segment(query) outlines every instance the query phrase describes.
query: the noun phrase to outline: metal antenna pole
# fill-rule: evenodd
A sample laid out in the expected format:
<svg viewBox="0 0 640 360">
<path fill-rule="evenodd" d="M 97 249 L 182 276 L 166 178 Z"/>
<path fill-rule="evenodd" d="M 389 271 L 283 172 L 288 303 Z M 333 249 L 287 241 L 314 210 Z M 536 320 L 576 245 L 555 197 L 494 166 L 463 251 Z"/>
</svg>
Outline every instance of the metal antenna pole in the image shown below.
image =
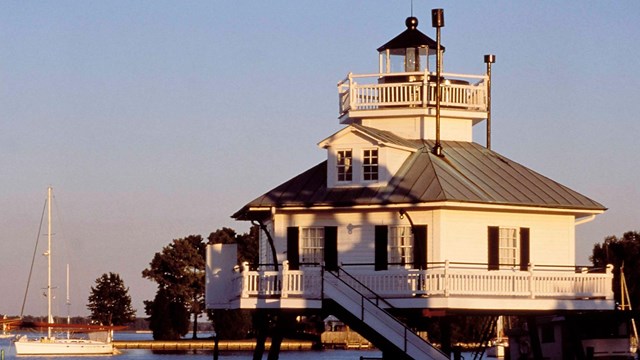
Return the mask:
<svg viewBox="0 0 640 360">
<path fill-rule="evenodd" d="M 442 147 L 440 141 L 440 113 L 441 91 L 441 78 L 442 58 L 440 40 L 441 27 L 444 27 L 444 16 L 443 9 L 432 9 L 432 26 L 436 28 L 436 40 L 437 44 L 436 53 L 436 141 L 432 153 L 438 156 L 442 156 Z"/>
<path fill-rule="evenodd" d="M 495 62 L 496 56 L 492 54 L 488 54 L 484 56 L 484 61 L 487 66 L 487 113 L 486 136 L 486 145 L 487 149 L 491 150 L 491 64 Z"/>
</svg>

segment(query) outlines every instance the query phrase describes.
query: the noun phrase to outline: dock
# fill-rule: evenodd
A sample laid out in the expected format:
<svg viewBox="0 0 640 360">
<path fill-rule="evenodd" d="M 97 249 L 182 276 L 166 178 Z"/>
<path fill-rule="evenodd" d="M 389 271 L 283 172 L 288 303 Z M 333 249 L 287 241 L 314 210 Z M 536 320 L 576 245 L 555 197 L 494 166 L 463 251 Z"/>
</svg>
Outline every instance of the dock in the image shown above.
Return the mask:
<svg viewBox="0 0 640 360">
<path fill-rule="evenodd" d="M 138 349 L 147 349 L 157 351 L 181 351 L 214 350 L 214 339 L 201 340 L 185 340 L 161 341 L 151 340 L 114 340 L 112 345 L 119 350 Z M 256 344 L 256 340 L 219 340 L 218 345 L 219 351 L 254 351 Z M 281 344 L 280 351 L 288 351 L 311 350 L 314 344 L 312 341 L 302 340 L 285 340 Z M 268 339 L 265 344 L 266 351 L 270 349 L 271 342 Z"/>
</svg>

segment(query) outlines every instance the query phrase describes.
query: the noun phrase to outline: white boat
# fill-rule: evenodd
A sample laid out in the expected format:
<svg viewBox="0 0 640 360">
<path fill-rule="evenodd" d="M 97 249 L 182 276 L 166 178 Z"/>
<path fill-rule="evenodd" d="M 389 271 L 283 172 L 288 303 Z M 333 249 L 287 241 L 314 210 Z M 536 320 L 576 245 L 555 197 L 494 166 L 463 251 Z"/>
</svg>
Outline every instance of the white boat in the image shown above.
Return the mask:
<svg viewBox="0 0 640 360">
<path fill-rule="evenodd" d="M 109 342 L 96 341 L 85 339 L 69 339 L 52 337 L 45 337 L 38 339 L 30 339 L 23 335 L 14 342 L 16 351 L 16 355 L 44 355 L 48 356 L 53 355 L 110 355 L 114 353 L 113 343 Z"/>
<path fill-rule="evenodd" d="M 49 186 L 47 197 L 48 229 L 48 248 L 46 254 L 48 261 L 47 305 L 48 313 L 47 323 L 42 326 L 47 328 L 47 335 L 39 338 L 29 338 L 23 335 L 17 338 L 14 342 L 16 355 L 110 355 L 114 354 L 114 348 L 112 342 L 111 330 L 105 331 L 102 339 L 84 339 L 58 338 L 52 335 L 52 328 L 56 327 L 63 328 L 53 323 L 52 305 L 51 263 L 52 263 L 51 245 L 52 225 L 51 208 L 52 210 L 52 188 Z M 89 334 L 95 337 L 98 334 Z"/>
</svg>

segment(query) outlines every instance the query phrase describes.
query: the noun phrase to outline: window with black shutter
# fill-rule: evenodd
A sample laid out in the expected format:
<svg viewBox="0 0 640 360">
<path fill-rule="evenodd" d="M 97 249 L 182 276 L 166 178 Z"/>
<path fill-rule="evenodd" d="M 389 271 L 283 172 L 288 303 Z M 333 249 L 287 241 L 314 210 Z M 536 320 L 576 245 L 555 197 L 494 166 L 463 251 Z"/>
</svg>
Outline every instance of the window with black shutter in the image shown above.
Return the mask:
<svg viewBox="0 0 640 360">
<path fill-rule="evenodd" d="M 413 248 L 413 257 L 414 259 L 413 268 L 418 269 L 427 269 L 427 225 L 415 225 L 413 228 L 414 241 Z"/>
<path fill-rule="evenodd" d="M 500 265 L 499 262 L 499 227 L 494 226 L 490 226 L 488 229 L 488 270 L 499 270 Z"/>
<path fill-rule="evenodd" d="M 530 262 L 530 228 L 520 228 L 520 270 L 524 271 L 528 271 L 528 265 Z"/>
<path fill-rule="evenodd" d="M 334 226 L 324 227 L 324 258 L 325 266 L 326 270 L 333 271 L 338 270 L 338 260 L 337 237 L 337 227 Z"/>
<path fill-rule="evenodd" d="M 375 226 L 375 242 L 374 246 L 375 256 L 375 269 L 376 271 L 388 269 L 388 255 L 387 251 L 388 241 L 388 226 Z"/>
<path fill-rule="evenodd" d="M 289 263 L 289 269 L 294 270 L 299 270 L 299 227 L 287 227 L 287 259 Z"/>
</svg>

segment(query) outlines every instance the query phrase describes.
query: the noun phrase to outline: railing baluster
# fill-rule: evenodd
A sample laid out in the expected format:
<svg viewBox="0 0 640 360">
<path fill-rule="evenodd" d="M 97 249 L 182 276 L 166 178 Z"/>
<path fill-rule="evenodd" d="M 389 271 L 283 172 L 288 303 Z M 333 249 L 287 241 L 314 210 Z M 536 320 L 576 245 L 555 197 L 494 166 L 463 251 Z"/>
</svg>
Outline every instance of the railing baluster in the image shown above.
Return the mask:
<svg viewBox="0 0 640 360">
<path fill-rule="evenodd" d="M 529 286 L 530 298 L 533 299 L 535 298 L 534 285 L 534 264 L 530 263 L 528 264 L 529 278 Z"/>
<path fill-rule="evenodd" d="M 527 271 L 489 271 L 484 269 L 455 267 L 446 260 L 444 266 L 425 270 L 401 269 L 392 269 L 385 271 L 354 271 L 353 274 L 362 284 L 353 283 L 354 288 L 361 289 L 363 285 L 384 296 L 405 297 L 417 295 L 440 296 L 511 296 L 532 298 L 597 298 L 613 299 L 610 283 L 613 275 L 610 268 L 604 273 L 573 272 L 569 273 L 552 270 L 545 270 L 530 264 Z M 318 290 L 320 286 L 317 268 L 307 268 L 300 270 L 290 270 L 285 263 L 280 273 L 272 271 L 250 271 L 248 264 L 243 264 L 242 271 L 237 273 L 233 283 L 234 293 L 233 298 L 243 298 L 279 295 L 284 299 L 294 296 L 306 298 L 320 298 Z"/>
<path fill-rule="evenodd" d="M 287 298 L 289 294 L 290 288 L 289 262 L 285 260 L 282 265 L 282 282 L 281 297 L 283 298 Z"/>
</svg>

